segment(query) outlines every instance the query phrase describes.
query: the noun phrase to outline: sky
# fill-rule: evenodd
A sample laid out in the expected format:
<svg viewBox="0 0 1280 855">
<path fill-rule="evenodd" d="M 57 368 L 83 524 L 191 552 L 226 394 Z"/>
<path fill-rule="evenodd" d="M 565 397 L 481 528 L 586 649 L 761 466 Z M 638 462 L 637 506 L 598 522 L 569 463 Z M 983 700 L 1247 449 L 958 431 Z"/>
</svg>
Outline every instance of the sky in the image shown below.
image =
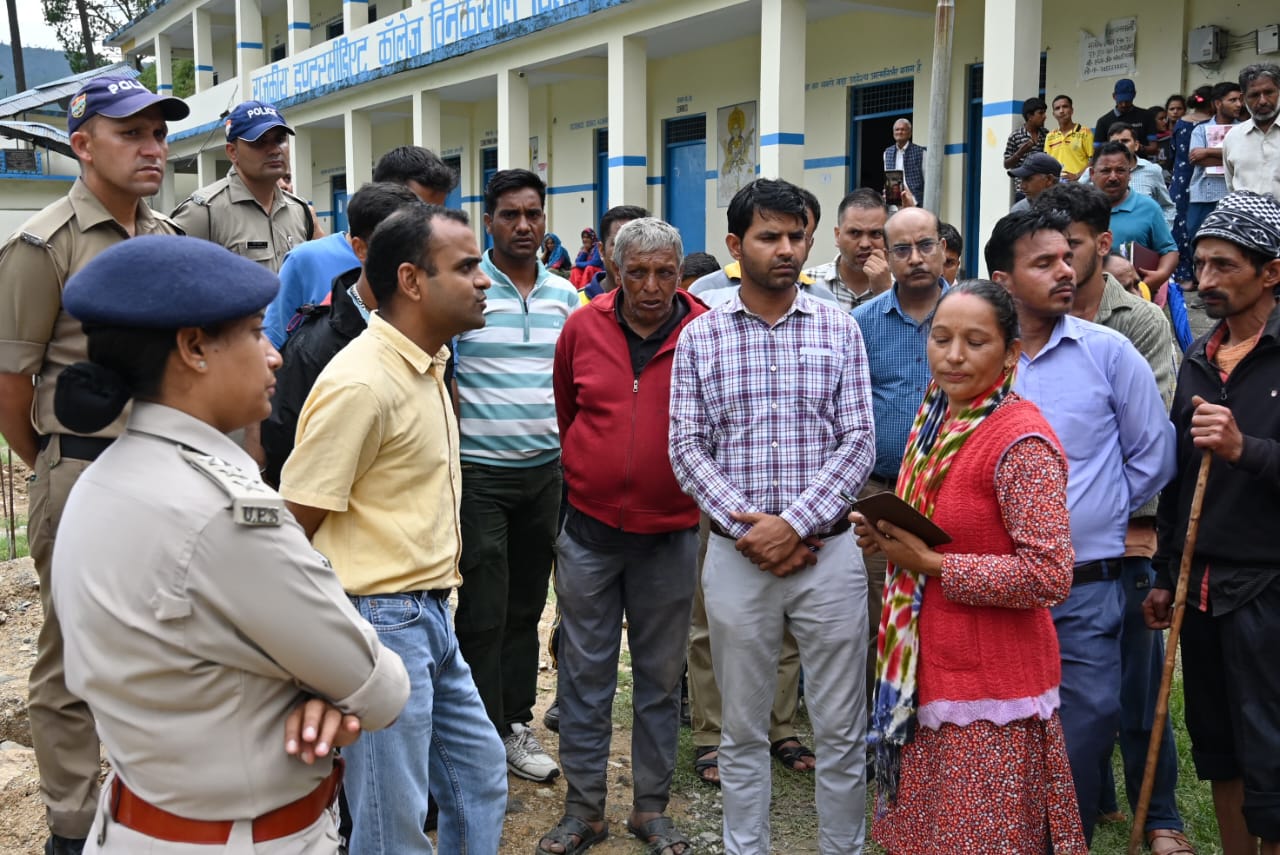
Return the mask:
<svg viewBox="0 0 1280 855">
<path fill-rule="evenodd" d="M 23 46 L 60 49 L 54 29 L 46 23 L 34 3 L 19 3 L 19 27 Z M 9 25 L 8 15 L 0 7 L 0 42 L 12 43 Z"/>
</svg>

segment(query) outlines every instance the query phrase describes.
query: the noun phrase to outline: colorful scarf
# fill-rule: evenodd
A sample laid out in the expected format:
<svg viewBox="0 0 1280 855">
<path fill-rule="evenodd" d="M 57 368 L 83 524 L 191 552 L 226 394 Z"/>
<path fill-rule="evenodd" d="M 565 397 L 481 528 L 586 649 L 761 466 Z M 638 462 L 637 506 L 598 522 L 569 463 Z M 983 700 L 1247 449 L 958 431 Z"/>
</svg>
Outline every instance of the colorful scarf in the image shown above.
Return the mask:
<svg viewBox="0 0 1280 855">
<path fill-rule="evenodd" d="M 876 690 L 868 741 L 874 749 L 877 790 L 877 815 L 882 814 L 897 796 L 902 748 L 914 737 L 918 702 L 917 673 L 919 647 L 918 622 L 926 576 L 888 564 L 882 612 L 877 643 Z M 896 486 L 896 494 L 927 517 L 933 516 L 936 499 L 952 460 L 968 438 L 1012 390 L 1016 366 L 955 416 L 950 412 L 946 394 L 932 381 L 911 428 Z"/>
</svg>

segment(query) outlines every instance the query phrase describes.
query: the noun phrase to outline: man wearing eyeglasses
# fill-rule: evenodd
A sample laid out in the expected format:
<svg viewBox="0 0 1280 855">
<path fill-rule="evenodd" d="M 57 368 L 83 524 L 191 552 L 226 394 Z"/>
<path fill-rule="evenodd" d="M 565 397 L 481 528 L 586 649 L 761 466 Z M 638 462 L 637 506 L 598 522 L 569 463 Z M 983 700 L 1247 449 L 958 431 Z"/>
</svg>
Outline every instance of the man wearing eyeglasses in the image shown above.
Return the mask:
<svg viewBox="0 0 1280 855">
<path fill-rule="evenodd" d="M 904 208 L 892 216 L 885 225 L 885 241 L 893 287 L 855 309 L 852 314 L 862 332 L 868 357 L 876 432 L 876 458 L 872 474 L 861 496 L 894 490 L 908 434 L 930 378 L 926 354 L 927 333 L 935 305 L 948 286 L 942 277 L 946 245 L 940 236 L 938 217 L 922 208 Z M 870 640 L 867 661 L 868 701 L 873 683 L 876 645 L 886 564 L 883 552 L 864 556 L 868 577 L 868 613 Z"/>
<path fill-rule="evenodd" d="M 1109 141 L 1096 149 L 1090 179 L 1108 198 L 1112 207 L 1110 222 L 1115 244 L 1135 243 L 1159 255 L 1159 262 L 1152 268 L 1134 265 L 1153 295 L 1167 282 L 1177 266 L 1179 255 L 1176 245 L 1159 205 L 1149 197 L 1133 192 L 1130 187 L 1130 177 L 1136 162 L 1136 155 L 1122 142 Z"/>
</svg>

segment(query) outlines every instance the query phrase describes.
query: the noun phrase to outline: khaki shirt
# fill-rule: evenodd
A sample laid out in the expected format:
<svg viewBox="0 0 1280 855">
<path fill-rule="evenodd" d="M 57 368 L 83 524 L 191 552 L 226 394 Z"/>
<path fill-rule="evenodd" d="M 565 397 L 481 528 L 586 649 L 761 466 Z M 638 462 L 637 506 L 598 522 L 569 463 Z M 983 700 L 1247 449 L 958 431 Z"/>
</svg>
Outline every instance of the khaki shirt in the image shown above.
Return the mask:
<svg viewBox="0 0 1280 855">
<path fill-rule="evenodd" d="M 217 429 L 180 411 L 154 403 L 137 402 L 125 433 L 82 474 L 66 505 L 60 528 L 77 536 L 59 538 L 54 550 L 52 595 L 62 626 L 67 687 L 90 705 L 112 766 L 131 789 L 163 810 L 198 820 L 251 819 L 306 795 L 332 770 L 329 757 L 309 766 L 284 753 L 284 718 L 308 693 L 322 696 L 372 729 L 389 726 L 408 699 L 409 682 L 401 659 L 381 645 L 373 629 L 356 613 L 326 561 L 310 546 L 300 526 L 283 509 L 279 526 L 237 525 L 230 494 L 180 454 L 183 448 L 222 460 L 258 483 L 254 462 Z"/>
<path fill-rule="evenodd" d="M 0 247 L 0 372 L 37 375 L 32 421 L 38 434 L 69 433 L 55 418 L 53 403 L 57 377 L 66 366 L 87 359 L 87 340 L 81 324 L 62 308 L 61 295 L 67 279 L 107 248 L 130 237 L 80 178 L 76 180 L 67 195 L 32 217 Z M 138 200 L 135 229 L 137 235 L 182 234 L 170 219 L 152 211 L 144 201 Z M 95 436 L 116 436 L 123 430 L 123 416 Z M 121 299 L 127 299 L 128 283 L 121 283 Z"/>
<path fill-rule="evenodd" d="M 173 219 L 187 234 L 216 243 L 277 273 L 280 269 L 285 255 L 293 248 L 308 240 L 314 229 L 305 201 L 281 189 L 276 189 L 270 214 L 264 210 L 233 168 L 225 178 L 196 191 L 173 212 Z"/>
<path fill-rule="evenodd" d="M 330 511 L 313 536 L 314 545 L 329 558 L 348 593 L 363 595 L 454 588 L 462 582 L 458 569 L 461 547 L 459 515 L 461 488 L 458 426 L 443 378 L 448 348 L 430 356 L 374 312 L 366 330 L 335 356 L 318 378 L 299 414 L 296 445 L 281 474 L 281 493 L 290 501 Z"/>
</svg>

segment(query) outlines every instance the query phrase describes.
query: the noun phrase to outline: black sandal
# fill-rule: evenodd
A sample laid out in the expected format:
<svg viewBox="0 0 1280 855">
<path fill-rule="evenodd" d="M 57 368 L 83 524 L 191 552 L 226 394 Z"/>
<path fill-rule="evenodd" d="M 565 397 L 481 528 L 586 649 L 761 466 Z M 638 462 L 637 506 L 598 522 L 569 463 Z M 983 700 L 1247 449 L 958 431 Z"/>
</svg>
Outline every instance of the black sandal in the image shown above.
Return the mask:
<svg viewBox="0 0 1280 855">
<path fill-rule="evenodd" d="M 607 821 L 598 833 L 585 821 L 577 817 L 564 815 L 552 830 L 542 836 L 535 851 L 535 855 L 576 855 L 585 851 L 595 844 L 604 841 L 610 835 Z M 558 844 L 564 848 L 560 854 L 543 847 L 542 841 Z M 579 841 L 574 843 L 575 836 Z"/>
<path fill-rule="evenodd" d="M 720 789 L 721 783 L 718 777 L 712 778 L 707 775 L 708 770 L 714 769 L 718 770 L 718 756 L 712 757 L 706 755 L 718 754 L 719 746 L 697 746 L 694 750 L 693 769 L 699 780 L 703 783 Z"/>
<path fill-rule="evenodd" d="M 659 816 L 638 826 L 633 825 L 629 817 L 626 824 L 627 830 L 634 836 L 648 845 L 646 852 L 650 855 L 689 855 L 693 850 L 691 842 L 686 836 L 677 830 L 672 819 L 666 816 Z M 678 852 L 674 849 L 682 846 Z"/>
<path fill-rule="evenodd" d="M 796 772 L 810 773 L 815 771 L 808 767 L 797 767 L 797 763 L 808 758 L 816 758 L 812 750 L 801 743 L 797 737 L 793 735 L 773 742 L 770 746 L 770 752 L 786 769 Z M 790 742 L 796 743 L 794 747 L 783 747 Z"/>
</svg>

